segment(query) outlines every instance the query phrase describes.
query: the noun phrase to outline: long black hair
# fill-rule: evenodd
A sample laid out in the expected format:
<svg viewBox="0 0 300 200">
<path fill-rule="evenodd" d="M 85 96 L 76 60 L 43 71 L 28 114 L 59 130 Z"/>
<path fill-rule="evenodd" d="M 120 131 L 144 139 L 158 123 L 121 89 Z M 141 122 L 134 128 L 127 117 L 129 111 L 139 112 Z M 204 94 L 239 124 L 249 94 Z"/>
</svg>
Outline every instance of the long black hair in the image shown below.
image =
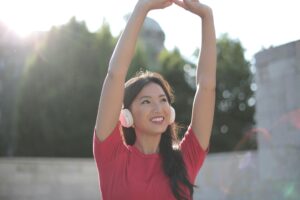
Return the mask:
<svg viewBox="0 0 300 200">
<path fill-rule="evenodd" d="M 161 139 L 159 145 L 159 152 L 162 159 L 162 167 L 166 176 L 169 177 L 170 184 L 173 194 L 177 200 L 182 200 L 189 199 L 189 196 L 192 197 L 194 188 L 193 190 L 194 185 L 190 182 L 188 178 L 186 169 L 181 153 L 179 149 L 174 147 L 178 143 L 177 132 L 177 125 L 174 123 L 167 127 L 166 131 L 162 134 Z M 155 83 L 161 86 L 167 97 L 169 104 L 173 102 L 174 98 L 172 89 L 168 83 L 160 74 L 146 71 L 147 72 L 140 72 L 134 77 L 127 81 L 125 85 L 125 93 L 123 102 L 124 108 L 128 109 L 135 98 L 144 87 L 145 86 L 150 83 Z M 127 128 L 123 127 L 123 136 L 125 141 L 127 145 L 132 145 L 135 143 L 136 137 L 134 129 L 133 127 Z M 186 194 L 184 187 L 188 188 L 190 194 Z"/>
</svg>

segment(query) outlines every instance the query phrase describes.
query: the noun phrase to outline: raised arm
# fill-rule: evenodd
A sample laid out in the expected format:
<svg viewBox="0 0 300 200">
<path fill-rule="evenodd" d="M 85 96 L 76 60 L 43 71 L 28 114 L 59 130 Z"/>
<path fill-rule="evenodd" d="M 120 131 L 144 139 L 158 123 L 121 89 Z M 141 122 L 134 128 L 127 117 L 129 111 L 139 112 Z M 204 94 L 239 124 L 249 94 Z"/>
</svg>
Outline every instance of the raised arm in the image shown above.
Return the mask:
<svg viewBox="0 0 300 200">
<path fill-rule="evenodd" d="M 118 41 L 111 58 L 110 61 L 107 74 L 104 82 L 100 98 L 96 122 L 96 133 L 98 138 L 102 141 L 106 139 L 112 131 L 117 124 L 122 105 L 123 98 L 124 92 L 124 85 L 127 72 L 133 56 L 134 54 L 137 38 L 145 18 L 147 14 L 150 10 L 155 9 L 164 8 L 172 4 L 172 2 L 168 0 L 139 0 L 135 6 L 133 11 L 127 23 L 125 28 Z"/>
<path fill-rule="evenodd" d="M 196 80 L 197 88 L 196 93 L 194 98 L 192 114 L 191 122 L 191 126 L 195 133 L 197 137 L 202 148 L 207 149 L 210 139 L 212 128 L 214 112 L 215 102 L 216 73 L 216 40 L 214 24 L 213 15 L 211 8 L 201 3 L 197 0 L 174 0 L 174 3 L 186 9 L 199 16 L 202 20 L 202 40 L 201 51 L 198 63 L 196 74 Z"/>
</svg>

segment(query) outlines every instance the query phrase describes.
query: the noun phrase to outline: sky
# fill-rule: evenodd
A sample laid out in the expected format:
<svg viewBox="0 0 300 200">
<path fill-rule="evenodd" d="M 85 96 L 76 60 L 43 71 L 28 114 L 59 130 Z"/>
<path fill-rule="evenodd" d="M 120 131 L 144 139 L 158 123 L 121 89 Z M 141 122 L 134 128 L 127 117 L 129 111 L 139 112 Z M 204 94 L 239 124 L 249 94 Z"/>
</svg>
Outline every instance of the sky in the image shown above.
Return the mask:
<svg viewBox="0 0 300 200">
<path fill-rule="evenodd" d="M 240 41 L 244 48 L 246 58 L 251 61 L 254 55 L 261 50 L 298 40 L 300 39 L 300 28 L 298 20 L 300 19 L 299 4 L 297 0 L 234 0 L 206 0 L 202 2 L 213 8 L 217 38 L 226 32 L 230 38 Z M 98 30 L 101 26 L 104 20 L 110 24 L 113 35 L 117 36 L 125 26 L 124 15 L 131 12 L 137 0 L 29 0 L 23 1 L 19 0 L 0 0 L 0 20 L 22 37 L 26 37 L 31 31 L 47 31 L 53 26 L 61 25 L 67 23 L 74 15 L 78 21 L 85 21 L 87 26 L 91 32 Z M 195 49 L 201 45 L 201 19 L 198 17 L 175 5 L 162 10 L 151 11 L 148 16 L 157 21 L 160 25 L 166 36 L 165 45 L 167 49 L 171 50 L 177 47 L 185 57 L 191 57 Z"/>
</svg>

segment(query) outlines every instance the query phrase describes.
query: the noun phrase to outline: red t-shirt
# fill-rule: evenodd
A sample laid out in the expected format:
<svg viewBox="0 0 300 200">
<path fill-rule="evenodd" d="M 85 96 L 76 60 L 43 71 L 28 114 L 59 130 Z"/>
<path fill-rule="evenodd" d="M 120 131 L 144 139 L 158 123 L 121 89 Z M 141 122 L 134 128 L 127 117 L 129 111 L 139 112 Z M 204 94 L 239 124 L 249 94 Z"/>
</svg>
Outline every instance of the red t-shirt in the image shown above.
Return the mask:
<svg viewBox="0 0 300 200">
<path fill-rule="evenodd" d="M 152 154 L 144 154 L 137 149 L 136 147 L 124 144 L 121 135 L 121 126 L 119 122 L 118 124 L 110 136 L 101 142 L 94 133 L 93 148 L 94 157 L 97 165 L 100 183 L 100 188 L 103 200 L 175 200 L 170 186 L 168 177 L 164 173 L 162 167 L 162 159 L 158 153 Z M 202 149 L 198 142 L 198 141 L 191 128 L 188 129 L 180 144 L 180 147 L 185 164 L 189 179 L 193 184 L 198 172 L 201 167 L 206 156 L 207 152 Z"/>
</svg>

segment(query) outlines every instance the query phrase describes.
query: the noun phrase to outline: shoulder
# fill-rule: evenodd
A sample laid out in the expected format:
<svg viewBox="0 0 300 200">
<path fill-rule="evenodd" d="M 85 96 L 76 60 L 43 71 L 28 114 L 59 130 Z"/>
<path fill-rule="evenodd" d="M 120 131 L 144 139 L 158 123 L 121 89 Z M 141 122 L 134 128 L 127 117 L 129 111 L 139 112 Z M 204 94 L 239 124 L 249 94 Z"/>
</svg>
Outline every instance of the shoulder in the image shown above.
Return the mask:
<svg viewBox="0 0 300 200">
<path fill-rule="evenodd" d="M 104 161 L 105 160 L 109 160 L 114 158 L 121 152 L 126 148 L 121 135 L 122 133 L 121 128 L 122 130 L 122 128 L 119 122 L 111 133 L 104 141 L 100 141 L 96 133 L 96 129 L 94 130 L 93 143 L 93 153 L 96 160 L 100 160 Z"/>
</svg>

